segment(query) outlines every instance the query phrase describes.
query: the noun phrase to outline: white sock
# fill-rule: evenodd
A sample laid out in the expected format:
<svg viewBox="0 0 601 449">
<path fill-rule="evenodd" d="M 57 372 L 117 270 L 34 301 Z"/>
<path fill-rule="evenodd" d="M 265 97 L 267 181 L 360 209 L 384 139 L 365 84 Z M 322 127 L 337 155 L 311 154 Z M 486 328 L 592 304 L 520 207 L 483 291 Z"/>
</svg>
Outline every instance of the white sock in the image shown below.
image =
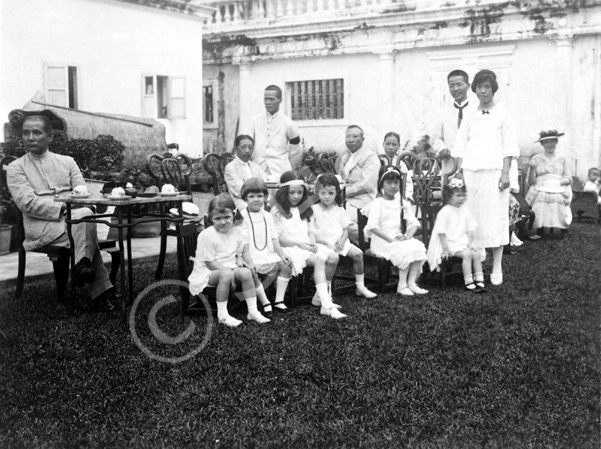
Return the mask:
<svg viewBox="0 0 601 449">
<path fill-rule="evenodd" d="M 253 315 L 258 313 L 257 304 L 257 298 L 255 297 L 249 297 L 251 298 L 246 298 L 246 302 L 249 315 Z"/>
<path fill-rule="evenodd" d="M 355 274 L 355 283 L 357 287 L 363 287 L 364 285 L 364 274 Z"/>
<path fill-rule="evenodd" d="M 277 277 L 276 286 L 276 292 L 275 303 L 283 303 L 287 287 L 290 280 L 289 278 L 285 278 L 280 276 Z M 281 308 L 281 304 L 277 307 Z"/>
<path fill-rule="evenodd" d="M 217 302 L 218 316 L 219 319 L 223 319 L 230 315 L 227 309 L 227 301 L 222 301 L 224 302 Z"/>
<path fill-rule="evenodd" d="M 326 282 L 316 284 L 316 290 L 319 295 L 319 297 L 321 301 L 321 307 L 325 309 L 329 309 L 333 306 L 333 302 L 331 296 L 328 291 Z"/>
<path fill-rule="evenodd" d="M 270 302 L 267 297 L 264 289 L 263 285 L 259 285 L 256 289 L 257 298 L 259 299 L 262 305 L 266 305 L 271 303 Z"/>
</svg>

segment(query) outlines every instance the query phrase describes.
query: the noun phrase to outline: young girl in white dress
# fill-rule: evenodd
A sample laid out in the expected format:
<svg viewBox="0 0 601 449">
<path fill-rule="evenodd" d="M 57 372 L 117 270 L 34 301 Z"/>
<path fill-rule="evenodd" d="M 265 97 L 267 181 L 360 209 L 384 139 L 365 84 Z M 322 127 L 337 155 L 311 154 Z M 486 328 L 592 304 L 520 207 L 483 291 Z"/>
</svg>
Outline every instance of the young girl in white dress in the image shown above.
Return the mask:
<svg viewBox="0 0 601 449">
<path fill-rule="evenodd" d="M 286 279 L 291 278 L 291 259 L 284 253 L 280 244 L 272 215 L 264 210 L 265 202 L 268 196 L 268 190 L 266 184 L 259 178 L 250 178 L 243 183 L 240 192 L 241 199 L 246 202 L 247 206 L 241 213 L 244 220 L 242 226 L 246 236 L 253 264 L 251 268 L 255 279 L 255 285 L 260 284 L 257 288 L 257 296 L 262 305 L 264 313 L 268 314 L 272 313 L 272 304 L 267 297 L 264 289 L 270 286 L 279 274 Z M 273 309 L 278 312 L 286 313 L 288 310 L 283 301 L 286 288 L 284 283 L 277 284 L 276 298 Z M 258 274 L 267 275 L 263 282 L 259 282 Z"/>
<path fill-rule="evenodd" d="M 313 211 L 311 207 L 313 202 L 309 196 L 307 188 L 301 175 L 293 171 L 284 172 L 280 179 L 281 186 L 275 196 L 275 203 L 271 209 L 280 241 L 284 251 L 292 261 L 292 276 L 300 275 L 306 265 L 314 267 L 314 278 L 321 305 L 320 313 L 335 319 L 343 318 L 347 316 L 342 314 L 334 304 L 327 287 L 328 275 L 333 277 L 339 258 L 337 254 L 325 246 L 316 243 L 314 229 L 312 222 Z M 278 292 L 280 289 L 280 282 L 287 284 L 289 280 L 280 275 L 277 282 Z"/>
<path fill-rule="evenodd" d="M 468 208 L 464 206 L 466 199 L 466 187 L 462 180 L 455 178 L 450 181 L 443 189 L 442 195 L 445 205 L 437 215 L 435 224 L 432 231 L 428 249 L 428 262 L 431 269 L 439 269 L 441 260 L 450 256 L 460 257 L 462 261 L 462 268 L 466 290 L 476 293 L 486 292 L 481 260 L 481 250 L 473 242 L 474 234 L 477 224 Z"/>
<path fill-rule="evenodd" d="M 381 196 L 377 198 L 369 205 L 367 226 L 365 226 L 366 238 L 372 237 L 370 248 L 373 253 L 390 261 L 399 271 L 398 293 L 404 296 L 412 296 L 416 294 L 427 294 L 427 290 L 421 288 L 416 284 L 417 278 L 421 272 L 422 266 L 427 259 L 426 249 L 422 242 L 412 237 L 420 225 L 409 205 L 397 196 L 402 178 L 400 170 L 393 166 L 385 166 L 380 169 L 378 181 L 378 190 Z M 401 214 L 403 214 L 407 222 L 407 230 L 405 234 L 401 231 Z"/>
<path fill-rule="evenodd" d="M 208 213 L 213 225 L 207 228 L 199 235 L 193 269 L 188 279 L 190 284 L 189 289 L 192 295 L 198 295 L 208 286 L 217 288 L 218 321 L 226 326 L 233 327 L 240 325 L 241 321 L 228 314 L 227 303 L 231 287 L 235 284 L 241 284 L 243 295 L 247 305 L 248 311 L 247 319 L 262 323 L 271 321 L 258 311 L 256 301 L 256 285 L 253 281 L 253 276 L 250 268 L 252 264 L 247 241 L 240 227 L 234 225 L 234 218 L 236 214 L 236 208 L 233 200 L 228 194 L 222 194 L 213 198 L 210 203 Z"/>
<path fill-rule="evenodd" d="M 334 174 L 327 173 L 319 176 L 316 183 L 316 189 L 320 202 L 313 206 L 316 242 L 324 245 L 341 256 L 349 256 L 353 261 L 353 269 L 356 287 L 356 296 L 362 296 L 369 299 L 378 296 L 364 286 L 364 273 L 363 252 L 349 241 L 347 228 L 352 224 L 347 212 L 342 207 L 342 193 L 339 181 Z M 317 306 L 322 305 L 317 294 L 311 303 Z M 331 281 L 328 281 L 328 288 L 331 294 Z"/>
</svg>

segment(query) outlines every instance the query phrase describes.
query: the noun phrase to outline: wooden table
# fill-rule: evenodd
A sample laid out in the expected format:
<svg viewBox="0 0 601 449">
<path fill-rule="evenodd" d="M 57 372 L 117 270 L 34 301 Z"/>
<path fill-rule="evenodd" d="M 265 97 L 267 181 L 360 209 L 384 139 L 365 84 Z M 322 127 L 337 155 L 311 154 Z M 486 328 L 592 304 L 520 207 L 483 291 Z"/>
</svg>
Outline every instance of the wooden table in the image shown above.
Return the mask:
<svg viewBox="0 0 601 449">
<path fill-rule="evenodd" d="M 139 223 L 161 221 L 162 230 L 166 229 L 167 223 L 176 223 L 177 227 L 185 220 L 182 208 L 182 202 L 192 200 L 191 196 L 186 194 L 179 194 L 174 196 L 136 197 L 125 196 L 120 199 L 113 199 L 103 196 L 92 195 L 86 198 L 74 197 L 69 195 L 55 198 L 55 202 L 62 202 L 66 204 L 66 216 L 67 232 L 70 243 L 71 253 L 71 273 L 75 272 L 74 242 L 70 226 L 83 222 L 96 223 L 102 223 L 112 227 L 117 228 L 120 253 L 120 292 L 123 298 L 121 304 L 122 318 L 126 320 L 125 276 L 124 230 L 132 227 Z M 93 215 L 77 220 L 72 220 L 72 208 L 83 206 L 115 206 L 115 214 L 103 214 Z M 131 251 L 131 232 L 127 232 L 125 238 L 127 242 L 127 258 L 129 305 L 134 301 L 132 260 Z M 159 205 L 159 213 L 134 214 L 133 210 L 135 206 L 144 206 L 147 205 Z M 179 215 L 175 216 L 167 211 L 168 206 L 176 206 Z M 178 248 L 181 243 L 181 238 L 178 234 Z M 115 224 L 110 218 L 114 217 L 118 220 Z M 131 219 L 136 219 L 135 223 Z"/>
</svg>

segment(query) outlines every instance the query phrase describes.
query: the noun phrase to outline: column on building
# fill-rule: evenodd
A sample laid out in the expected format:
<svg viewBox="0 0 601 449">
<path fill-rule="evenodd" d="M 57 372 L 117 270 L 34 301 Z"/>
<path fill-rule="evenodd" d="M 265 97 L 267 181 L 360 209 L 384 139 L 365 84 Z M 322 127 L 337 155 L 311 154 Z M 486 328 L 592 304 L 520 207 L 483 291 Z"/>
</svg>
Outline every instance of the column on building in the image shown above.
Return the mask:
<svg viewBox="0 0 601 449">
<path fill-rule="evenodd" d="M 557 127 L 568 131 L 562 139 L 562 146 L 573 159 L 574 164 L 570 168 L 575 172 L 580 169 L 576 166 L 577 162 L 577 155 L 574 148 L 572 148 L 574 127 L 572 121 L 572 93 L 573 89 L 572 72 L 573 35 L 566 35 L 555 38 L 557 47 L 556 70 L 556 91 L 559 95 L 556 98 L 556 113 Z"/>
<path fill-rule="evenodd" d="M 393 51 L 389 50 L 384 52 L 379 53 L 379 83 L 378 88 L 379 120 L 379 126 L 380 136 L 373 136 L 377 139 L 382 139 L 385 133 L 396 129 L 395 124 L 395 110 L 394 93 L 396 92 L 394 84 L 394 56 Z"/>
<path fill-rule="evenodd" d="M 239 65 L 239 122 L 238 129 L 241 130 L 247 129 L 250 125 L 252 117 L 252 102 L 251 98 L 252 94 L 251 73 L 251 64 L 248 62 L 241 62 Z"/>
</svg>

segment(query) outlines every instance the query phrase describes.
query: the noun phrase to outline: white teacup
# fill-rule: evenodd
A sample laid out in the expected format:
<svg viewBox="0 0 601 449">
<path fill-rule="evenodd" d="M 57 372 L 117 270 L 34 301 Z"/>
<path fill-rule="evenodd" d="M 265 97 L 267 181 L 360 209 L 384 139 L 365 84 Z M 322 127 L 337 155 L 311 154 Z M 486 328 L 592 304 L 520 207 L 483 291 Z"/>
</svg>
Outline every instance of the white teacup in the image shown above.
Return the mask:
<svg viewBox="0 0 601 449">
<path fill-rule="evenodd" d="M 75 195 L 79 196 L 84 195 L 89 195 L 89 191 L 86 185 L 78 185 L 72 190 L 71 195 Z"/>
<path fill-rule="evenodd" d="M 115 187 L 117 188 L 113 188 L 111 192 L 111 196 L 115 197 L 120 196 L 125 196 L 126 192 L 125 191 L 122 187 Z"/>
<path fill-rule="evenodd" d="M 172 193 L 176 193 L 178 192 L 176 188 L 172 185 L 170 184 L 166 184 L 162 186 L 161 193 L 165 193 L 169 194 Z"/>
</svg>

